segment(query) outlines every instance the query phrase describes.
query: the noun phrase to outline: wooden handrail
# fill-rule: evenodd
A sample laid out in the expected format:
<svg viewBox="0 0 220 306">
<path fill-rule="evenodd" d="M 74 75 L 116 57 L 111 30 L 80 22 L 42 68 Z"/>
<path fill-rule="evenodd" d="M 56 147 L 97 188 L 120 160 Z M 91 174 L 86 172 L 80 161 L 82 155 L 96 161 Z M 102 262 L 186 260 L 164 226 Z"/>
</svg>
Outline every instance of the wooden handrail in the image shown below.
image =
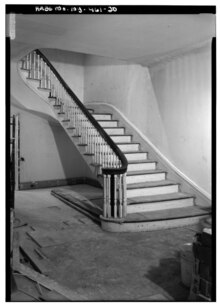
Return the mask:
<svg viewBox="0 0 220 306">
<path fill-rule="evenodd" d="M 112 140 L 110 137 L 100 125 L 94 118 L 83 104 L 75 94 L 66 83 L 64 80 L 50 62 L 42 52 L 38 49 L 34 50 L 46 63 L 62 85 L 83 113 L 93 125 L 113 151 L 117 156 L 121 162 L 121 167 L 119 168 L 102 168 L 102 170 L 103 174 L 108 175 L 113 175 L 122 174 L 126 173 L 128 165 L 128 164 L 127 160 L 125 156 L 118 147 Z"/>
</svg>

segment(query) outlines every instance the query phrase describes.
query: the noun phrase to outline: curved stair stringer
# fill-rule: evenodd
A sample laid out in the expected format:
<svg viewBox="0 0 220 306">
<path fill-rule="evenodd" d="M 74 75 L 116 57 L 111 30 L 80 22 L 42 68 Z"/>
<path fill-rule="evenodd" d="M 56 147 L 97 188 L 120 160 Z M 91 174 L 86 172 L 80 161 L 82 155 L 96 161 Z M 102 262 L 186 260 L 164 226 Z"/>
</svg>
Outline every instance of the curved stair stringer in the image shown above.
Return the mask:
<svg viewBox="0 0 220 306">
<path fill-rule="evenodd" d="M 31 80 L 27 80 L 28 72 L 20 69 L 18 62 L 13 72 L 15 76 L 16 74 L 21 80 L 16 80 L 19 85 L 19 91 L 24 91 L 32 97 L 31 107 L 28 109 L 34 111 L 32 112 L 42 113 L 42 115 L 46 115 L 48 118 L 52 118 L 52 120 L 56 120 L 57 123 L 62 126 L 74 146 L 80 154 L 84 161 L 87 165 L 90 170 L 90 178 L 97 181 L 97 186 L 103 187 L 103 181 L 101 177 L 96 175 L 94 168 L 91 164 L 92 164 L 92 160 L 91 156 L 86 155 L 83 147 L 79 145 L 77 139 L 71 137 L 70 133 L 68 132 L 67 125 L 62 122 L 62 116 L 58 115 L 58 111 L 55 110 L 49 100 L 47 91 L 42 91 L 38 89 L 39 83 L 41 81 Z M 28 108 L 28 103 L 24 107 Z"/>
<path fill-rule="evenodd" d="M 119 109 L 113 105 L 108 103 L 100 102 L 90 102 L 86 104 L 88 108 L 93 108 L 97 112 L 101 112 L 112 113 L 114 120 L 120 121 L 121 125 L 125 127 L 127 134 L 132 134 L 134 142 L 140 143 L 143 150 L 148 152 L 149 158 L 157 161 L 158 168 L 164 169 L 167 173 L 167 178 L 171 180 L 176 181 L 181 187 L 181 191 L 192 195 L 195 199 L 195 204 L 204 207 L 211 208 L 211 195 L 201 188 L 189 178 L 185 175 L 168 160 L 166 158 L 147 138 L 135 125 L 131 123 L 129 119 L 123 115 Z"/>
<path fill-rule="evenodd" d="M 51 118 L 56 119 L 55 115 L 49 104 L 45 103 L 45 101 L 41 99 L 39 95 L 35 95 L 34 96 L 33 91 L 27 83 L 20 74 L 19 63 L 13 61 L 11 64 L 11 91 L 10 93 L 12 102 L 15 106 L 18 105 L 18 107 L 26 109 L 29 111 L 31 111 L 35 112 L 44 116 L 53 117 Z"/>
</svg>

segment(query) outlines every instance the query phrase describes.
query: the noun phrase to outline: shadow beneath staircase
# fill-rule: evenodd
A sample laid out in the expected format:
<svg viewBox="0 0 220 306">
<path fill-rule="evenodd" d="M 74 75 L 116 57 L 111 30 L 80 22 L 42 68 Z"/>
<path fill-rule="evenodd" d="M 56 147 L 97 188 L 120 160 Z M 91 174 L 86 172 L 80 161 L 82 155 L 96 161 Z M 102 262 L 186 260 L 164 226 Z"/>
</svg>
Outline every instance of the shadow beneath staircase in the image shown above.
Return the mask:
<svg viewBox="0 0 220 306">
<path fill-rule="evenodd" d="M 70 139 L 63 128 L 58 124 L 54 124 L 50 122 L 49 123 L 52 132 L 59 156 L 62 167 L 66 178 L 83 177 L 92 177 L 91 170 L 83 159 L 79 152 L 72 141 Z"/>
</svg>

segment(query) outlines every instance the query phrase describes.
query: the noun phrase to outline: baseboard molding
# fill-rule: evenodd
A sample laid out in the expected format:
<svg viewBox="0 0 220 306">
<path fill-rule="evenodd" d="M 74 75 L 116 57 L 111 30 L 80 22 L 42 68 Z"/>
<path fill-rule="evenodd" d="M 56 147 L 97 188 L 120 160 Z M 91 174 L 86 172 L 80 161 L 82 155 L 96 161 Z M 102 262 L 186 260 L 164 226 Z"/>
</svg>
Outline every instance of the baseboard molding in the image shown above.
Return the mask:
<svg viewBox="0 0 220 306">
<path fill-rule="evenodd" d="M 148 139 L 146 135 L 141 132 L 121 111 L 118 108 L 111 104 L 102 102 L 96 102 L 90 101 L 92 102 L 86 102 L 87 106 L 92 108 L 92 105 L 96 106 L 100 106 L 102 105 L 108 107 L 112 109 L 121 116 L 126 123 L 144 140 L 156 153 L 172 170 L 190 185 L 209 201 L 211 201 L 211 195 L 202 188 L 199 186 L 187 176 L 171 162 L 167 159 L 155 145 Z"/>
<path fill-rule="evenodd" d="M 99 182 L 94 179 L 87 177 L 77 177 L 75 178 L 60 179 L 52 180 L 36 181 L 24 182 L 20 183 L 19 190 L 24 190 L 37 189 L 55 187 L 64 186 L 68 185 L 85 184 L 100 188 L 101 188 L 101 186 Z"/>
</svg>

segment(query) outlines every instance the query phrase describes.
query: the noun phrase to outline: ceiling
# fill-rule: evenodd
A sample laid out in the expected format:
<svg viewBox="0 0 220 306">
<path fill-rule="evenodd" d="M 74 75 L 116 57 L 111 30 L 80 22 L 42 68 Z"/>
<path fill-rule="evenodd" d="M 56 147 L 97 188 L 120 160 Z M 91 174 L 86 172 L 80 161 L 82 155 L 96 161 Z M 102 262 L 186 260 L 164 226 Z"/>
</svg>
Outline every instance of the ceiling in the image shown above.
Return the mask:
<svg viewBox="0 0 220 306">
<path fill-rule="evenodd" d="M 18 14 L 16 17 L 16 38 L 12 44 L 12 50 L 25 45 L 29 45 L 40 48 L 55 48 L 88 54 L 92 54 L 97 55 L 132 61 L 143 65 L 147 65 L 154 62 L 155 60 L 173 52 L 177 52 L 210 41 L 211 37 L 215 36 L 215 15 L 210 14 L 170 15 L 154 15 L 150 14 L 136 15 L 26 15 Z"/>
</svg>

